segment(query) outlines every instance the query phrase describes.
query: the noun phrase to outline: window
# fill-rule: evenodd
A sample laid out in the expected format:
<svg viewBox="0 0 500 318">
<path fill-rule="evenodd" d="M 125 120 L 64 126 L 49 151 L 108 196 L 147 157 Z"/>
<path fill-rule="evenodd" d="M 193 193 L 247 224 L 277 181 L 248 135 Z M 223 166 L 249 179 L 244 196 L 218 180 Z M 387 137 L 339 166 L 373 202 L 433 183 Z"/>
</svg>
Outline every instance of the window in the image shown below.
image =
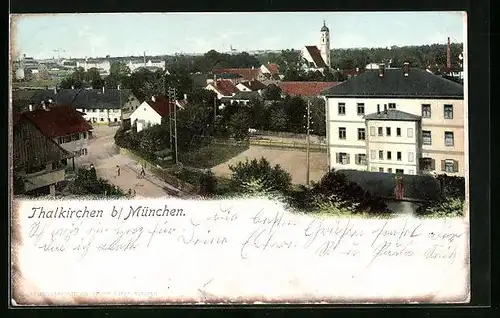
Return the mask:
<svg viewBox="0 0 500 318">
<path fill-rule="evenodd" d="M 355 159 L 357 165 L 366 165 L 366 155 L 364 154 L 356 154 Z"/>
<path fill-rule="evenodd" d="M 346 138 L 346 128 L 344 127 L 340 127 L 339 130 L 339 139 L 345 140 Z"/>
<path fill-rule="evenodd" d="M 407 137 L 412 138 L 413 136 L 413 130 L 412 128 L 408 128 L 407 131 Z"/>
<path fill-rule="evenodd" d="M 391 136 L 391 127 L 386 127 L 386 134 L 387 136 Z"/>
<path fill-rule="evenodd" d="M 383 136 L 383 128 L 382 127 L 378 127 L 378 136 Z"/>
<path fill-rule="evenodd" d="M 144 107 L 144 111 L 146 111 L 146 107 Z"/>
<path fill-rule="evenodd" d="M 398 151 L 397 154 L 397 160 L 401 161 L 402 159 L 402 153 Z"/>
<path fill-rule="evenodd" d="M 82 112 L 85 113 L 86 109 L 82 109 Z"/>
<path fill-rule="evenodd" d="M 358 128 L 358 140 L 365 140 L 365 128 Z"/>
<path fill-rule="evenodd" d="M 388 173 L 392 173 L 392 168 L 388 168 L 387 171 Z"/>
<path fill-rule="evenodd" d="M 345 103 L 338 103 L 338 114 L 341 115 L 345 115 Z"/>
<path fill-rule="evenodd" d="M 448 146 L 453 146 L 454 144 L 454 133 L 452 132 L 445 132 L 445 145 Z"/>
<path fill-rule="evenodd" d="M 396 104 L 394 103 L 389 103 L 388 106 L 389 109 L 395 109 L 396 108 Z"/>
<path fill-rule="evenodd" d="M 375 136 L 375 127 L 371 126 L 373 127 L 370 127 L 370 134 L 371 136 Z"/>
<path fill-rule="evenodd" d="M 336 153 L 336 162 L 342 164 L 349 164 L 349 154 L 340 152 L 342 153 Z"/>
<path fill-rule="evenodd" d="M 376 159 L 376 150 L 371 150 L 371 159 Z"/>
<path fill-rule="evenodd" d="M 117 118 L 114 118 L 114 119 L 115 124 L 118 120 Z"/>
<path fill-rule="evenodd" d="M 422 131 L 422 137 L 423 145 L 431 145 L 432 143 L 431 132 L 429 131 Z"/>
<path fill-rule="evenodd" d="M 93 108 L 92 112 L 96 112 L 98 110 L 94 109 Z"/>
<path fill-rule="evenodd" d="M 396 169 L 396 174 L 404 174 L 404 170 L 402 169 Z"/>
<path fill-rule="evenodd" d="M 379 151 L 379 159 L 382 160 L 383 160 L 383 151 Z"/>
<path fill-rule="evenodd" d="M 85 132 L 83 132 L 83 139 L 86 139 L 87 137 L 87 133 Z"/>
<path fill-rule="evenodd" d="M 63 137 L 59 137 L 58 140 L 58 144 L 62 144 L 63 142 Z"/>
<path fill-rule="evenodd" d="M 409 152 L 408 155 L 408 160 L 409 162 L 413 162 L 414 160 L 414 154 L 413 152 Z"/>
<path fill-rule="evenodd" d="M 453 119 L 453 105 L 449 104 L 445 104 L 444 107 L 444 118 L 447 119 Z"/>
<path fill-rule="evenodd" d="M 387 160 L 391 160 L 392 159 L 392 155 L 391 151 L 387 151 Z"/>
<path fill-rule="evenodd" d="M 422 104 L 422 117 L 425 118 L 431 118 L 431 105 L 429 104 Z"/>
<path fill-rule="evenodd" d="M 399 128 L 396 128 L 396 135 L 397 137 L 401 137 L 401 128 L 397 127 Z"/>
<path fill-rule="evenodd" d="M 103 122 L 104 120 L 104 118 L 100 118 L 100 121 Z"/>
<path fill-rule="evenodd" d="M 448 159 L 446 160 L 442 160 L 441 163 L 442 168 L 441 170 L 449 173 L 453 173 L 458 172 L 458 161 Z"/>
<path fill-rule="evenodd" d="M 379 170 L 379 172 L 384 172 L 384 171 L 383 167 L 380 167 Z"/>
<path fill-rule="evenodd" d="M 435 160 L 431 158 L 421 158 L 419 161 L 419 166 L 421 170 L 429 171 L 434 170 L 435 170 Z"/>
<path fill-rule="evenodd" d="M 360 115 L 364 115 L 365 113 L 365 108 L 364 103 L 358 103 L 357 106 L 357 114 Z"/>
<path fill-rule="evenodd" d="M 71 135 L 71 141 L 75 141 L 80 140 L 80 136 L 78 132 L 77 134 L 75 134 Z"/>
</svg>

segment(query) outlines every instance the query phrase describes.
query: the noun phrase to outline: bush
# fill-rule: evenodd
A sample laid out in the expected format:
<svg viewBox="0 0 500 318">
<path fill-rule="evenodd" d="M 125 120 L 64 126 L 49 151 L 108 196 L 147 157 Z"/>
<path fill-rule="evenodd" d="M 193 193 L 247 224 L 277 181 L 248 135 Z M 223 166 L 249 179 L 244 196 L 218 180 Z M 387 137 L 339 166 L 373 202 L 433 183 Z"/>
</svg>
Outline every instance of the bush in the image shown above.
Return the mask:
<svg viewBox="0 0 500 318">
<path fill-rule="evenodd" d="M 464 215 L 464 209 L 465 203 L 463 199 L 457 198 L 445 198 L 442 200 L 433 202 L 426 204 L 422 206 L 417 209 L 417 214 L 422 216 L 443 217 L 460 217 Z"/>
<path fill-rule="evenodd" d="M 71 188 L 71 193 L 79 195 L 99 195 L 114 196 L 121 197 L 125 195 L 123 191 L 119 188 L 109 183 L 108 181 L 101 178 L 97 178 L 95 168 L 89 169 L 80 168 L 78 169 L 76 178 L 72 187 Z"/>
<path fill-rule="evenodd" d="M 234 166 L 228 166 L 232 173 L 231 180 L 231 186 L 234 191 L 246 193 L 253 193 L 257 190 L 268 192 L 278 192 L 287 195 L 291 187 L 291 177 L 289 173 L 284 170 L 278 165 L 272 167 L 266 159 L 262 157 L 258 162 L 256 158 L 250 161 L 248 159 L 244 162 L 240 162 Z"/>
</svg>

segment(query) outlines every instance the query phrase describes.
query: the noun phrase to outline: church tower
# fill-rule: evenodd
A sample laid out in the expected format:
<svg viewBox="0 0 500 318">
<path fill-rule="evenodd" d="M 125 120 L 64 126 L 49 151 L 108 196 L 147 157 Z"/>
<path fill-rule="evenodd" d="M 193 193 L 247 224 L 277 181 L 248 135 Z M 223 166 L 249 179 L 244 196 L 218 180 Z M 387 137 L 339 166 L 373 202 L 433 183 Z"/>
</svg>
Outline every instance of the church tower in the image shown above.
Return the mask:
<svg viewBox="0 0 500 318">
<path fill-rule="evenodd" d="M 328 67 L 331 67 L 330 60 L 330 41 L 329 30 L 324 20 L 324 24 L 320 32 L 321 36 L 320 40 L 320 44 L 319 48 L 323 59 Z"/>
</svg>

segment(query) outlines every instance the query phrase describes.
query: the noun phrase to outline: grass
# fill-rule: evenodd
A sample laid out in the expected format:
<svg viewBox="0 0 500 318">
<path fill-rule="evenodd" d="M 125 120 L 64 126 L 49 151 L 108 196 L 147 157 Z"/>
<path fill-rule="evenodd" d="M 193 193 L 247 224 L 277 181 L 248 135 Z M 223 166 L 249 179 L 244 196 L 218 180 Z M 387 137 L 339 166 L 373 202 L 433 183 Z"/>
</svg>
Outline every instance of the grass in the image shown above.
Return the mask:
<svg viewBox="0 0 500 318">
<path fill-rule="evenodd" d="M 249 144 L 237 145 L 211 144 L 200 148 L 188 153 L 180 153 L 179 156 L 180 162 L 187 166 L 198 168 L 211 168 L 218 165 L 223 163 L 234 157 L 235 157 L 249 148 Z"/>
</svg>

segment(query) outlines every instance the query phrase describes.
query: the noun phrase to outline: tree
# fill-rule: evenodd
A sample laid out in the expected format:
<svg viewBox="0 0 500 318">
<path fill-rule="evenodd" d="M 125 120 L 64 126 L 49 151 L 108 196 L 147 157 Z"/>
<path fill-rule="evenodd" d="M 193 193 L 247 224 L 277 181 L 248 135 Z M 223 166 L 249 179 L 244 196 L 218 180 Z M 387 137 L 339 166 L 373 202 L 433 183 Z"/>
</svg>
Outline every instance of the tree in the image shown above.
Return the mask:
<svg viewBox="0 0 500 318">
<path fill-rule="evenodd" d="M 118 187 L 111 184 L 106 180 L 97 177 L 95 173 L 95 169 L 89 169 L 81 168 L 77 170 L 77 175 L 74 183 L 71 188 L 71 192 L 75 194 L 82 195 L 103 195 L 116 197 L 120 197 L 125 195 L 123 191 Z"/>
<path fill-rule="evenodd" d="M 272 131 L 284 131 L 287 127 L 288 120 L 288 116 L 285 110 L 286 109 L 283 109 L 279 103 L 275 103 L 270 107 L 269 114 L 269 129 Z"/>
<path fill-rule="evenodd" d="M 263 91 L 263 98 L 266 100 L 277 100 L 281 99 L 281 97 L 282 91 L 280 87 L 275 84 L 269 84 Z"/>
<path fill-rule="evenodd" d="M 310 127 L 313 134 L 321 136 L 326 136 L 326 126 L 325 99 L 316 97 L 310 100 L 310 104 L 311 122 Z"/>
<path fill-rule="evenodd" d="M 228 166 L 232 173 L 230 182 L 233 189 L 238 192 L 243 192 L 248 185 L 258 183 L 261 189 L 271 192 L 278 192 L 284 194 L 288 193 L 291 187 L 291 177 L 289 173 L 284 170 L 278 165 L 272 167 L 266 159 L 262 157 L 260 160 L 254 159 L 250 161 L 248 159 L 244 162 L 240 162 L 233 166 Z"/>
<path fill-rule="evenodd" d="M 231 137 L 233 137 L 237 141 L 245 140 L 248 137 L 250 125 L 250 117 L 246 109 L 239 107 L 238 111 L 232 115 L 230 120 L 228 124 L 228 129 Z"/>
<path fill-rule="evenodd" d="M 110 70 L 110 76 L 114 76 L 116 79 L 120 79 L 131 75 L 131 71 L 129 67 L 124 63 L 120 61 L 116 61 L 111 63 Z"/>
<path fill-rule="evenodd" d="M 217 180 L 214 174 L 213 174 L 210 170 L 203 173 L 199 176 L 199 191 L 198 189 L 199 194 L 203 195 L 208 196 L 215 194 L 217 189 Z"/>
<path fill-rule="evenodd" d="M 263 103 L 260 99 L 255 98 L 249 102 L 250 114 L 251 119 L 250 122 L 250 128 L 262 130 L 266 130 L 268 127 L 269 118 L 267 109 Z"/>
<path fill-rule="evenodd" d="M 287 115 L 287 131 L 291 132 L 300 133 L 305 133 L 306 127 L 306 120 L 307 107 L 306 102 L 300 96 L 288 97 L 281 102 Z"/>
</svg>

